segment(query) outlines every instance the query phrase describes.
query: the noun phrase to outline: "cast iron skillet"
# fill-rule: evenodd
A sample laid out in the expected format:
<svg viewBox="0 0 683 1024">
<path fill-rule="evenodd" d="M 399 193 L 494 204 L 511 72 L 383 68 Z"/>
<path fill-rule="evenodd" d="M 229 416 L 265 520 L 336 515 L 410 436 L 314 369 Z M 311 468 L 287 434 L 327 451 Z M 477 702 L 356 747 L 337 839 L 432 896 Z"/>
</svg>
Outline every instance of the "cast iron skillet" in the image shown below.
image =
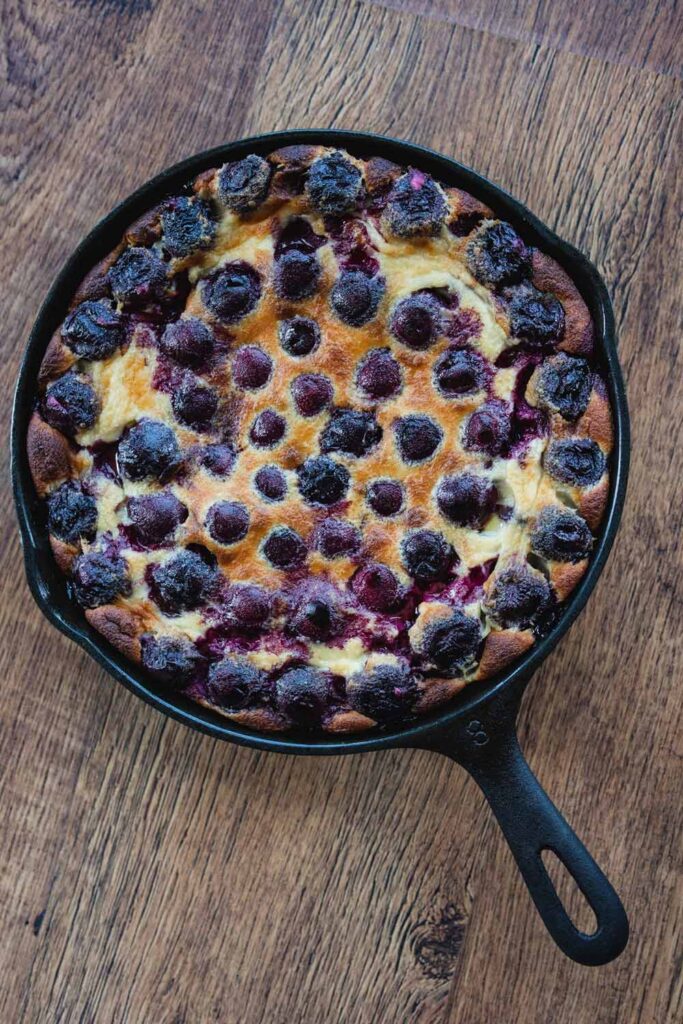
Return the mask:
<svg viewBox="0 0 683 1024">
<path fill-rule="evenodd" d="M 603 873 L 545 793 L 525 762 L 516 737 L 515 724 L 521 696 L 534 671 L 558 643 L 587 601 L 608 556 L 620 520 L 627 480 L 630 447 L 627 403 L 616 350 L 613 312 L 603 280 L 585 257 L 550 231 L 520 203 L 471 169 L 423 147 L 367 133 L 308 130 L 261 135 L 205 151 L 166 170 L 140 188 L 103 219 L 77 248 L 55 281 L 33 327 L 17 384 L 12 425 L 12 464 L 14 493 L 22 536 L 28 582 L 37 603 L 47 618 L 130 690 L 167 715 L 211 736 L 259 749 L 292 754 L 350 754 L 397 747 L 428 749 L 446 755 L 463 766 L 479 784 L 498 820 L 541 917 L 554 940 L 564 953 L 581 964 L 601 965 L 619 956 L 628 939 L 628 922 L 620 900 Z M 66 313 L 69 300 L 88 270 L 116 245 L 127 225 L 203 170 L 254 152 L 263 154 L 294 143 L 320 143 L 342 147 L 359 156 L 381 155 L 398 163 L 416 165 L 445 183 L 468 190 L 519 229 L 525 240 L 553 256 L 571 275 L 588 305 L 596 327 L 598 358 L 606 377 L 614 420 L 615 445 L 612 457 L 609 502 L 588 570 L 552 630 L 510 669 L 492 680 L 469 686 L 444 709 L 402 730 L 336 737 L 315 737 L 296 733 L 274 736 L 251 731 L 164 689 L 114 649 L 90 626 L 68 595 L 64 578 L 53 560 L 47 537 L 45 514 L 33 487 L 25 447 L 26 432 L 34 401 L 37 372 L 48 341 Z M 596 931 L 590 935 L 577 930 L 562 905 L 540 856 L 545 849 L 554 852 L 572 875 L 598 919 Z"/>
</svg>

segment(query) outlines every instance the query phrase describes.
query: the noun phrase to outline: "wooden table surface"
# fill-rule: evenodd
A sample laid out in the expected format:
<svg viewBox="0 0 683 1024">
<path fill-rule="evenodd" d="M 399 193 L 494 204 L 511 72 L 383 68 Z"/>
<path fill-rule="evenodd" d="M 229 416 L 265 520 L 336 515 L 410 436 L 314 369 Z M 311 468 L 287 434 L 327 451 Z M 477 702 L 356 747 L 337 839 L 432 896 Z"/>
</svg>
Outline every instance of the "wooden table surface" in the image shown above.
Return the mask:
<svg viewBox="0 0 683 1024">
<path fill-rule="evenodd" d="M 39 0 L 6 0 L 4 13 L 2 305 L 2 418 L 9 425 L 11 391 L 27 334 L 49 283 L 79 239 L 111 206 L 162 167 L 194 152 L 249 133 L 299 126 L 367 129 L 415 140 L 467 162 L 514 193 L 599 265 L 613 295 L 633 425 L 633 458 L 627 506 L 614 552 L 584 615 L 535 677 L 521 712 L 521 737 L 532 766 L 622 894 L 632 922 L 632 941 L 619 961 L 603 969 L 582 968 L 561 957 L 544 932 L 479 790 L 457 767 L 435 754 L 395 752 L 319 760 L 268 755 L 215 742 L 162 718 L 119 687 L 40 616 L 25 585 L 4 455 L 0 536 L 2 731 L 0 739 L 0 1001 L 2 1021 L 267 1024 L 447 1022 L 451 1024 L 666 1024 L 683 1019 L 681 980 L 681 642 L 681 422 L 681 9 L 676 0 L 376 0 Z"/>
</svg>

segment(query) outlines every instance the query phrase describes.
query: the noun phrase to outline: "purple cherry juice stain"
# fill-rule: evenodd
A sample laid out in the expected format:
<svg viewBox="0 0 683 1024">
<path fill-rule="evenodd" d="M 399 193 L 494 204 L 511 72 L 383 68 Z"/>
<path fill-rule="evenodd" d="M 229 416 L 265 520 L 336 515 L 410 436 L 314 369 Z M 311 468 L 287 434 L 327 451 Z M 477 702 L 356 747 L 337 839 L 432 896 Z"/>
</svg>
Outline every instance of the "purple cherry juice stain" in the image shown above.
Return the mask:
<svg viewBox="0 0 683 1024">
<path fill-rule="evenodd" d="M 346 270 L 360 270 L 369 277 L 375 276 L 379 271 L 380 266 L 379 261 L 375 256 L 376 250 L 372 244 L 366 227 L 361 221 L 330 217 L 325 218 L 325 227 L 331 238 L 333 250 L 342 268 Z"/>
<path fill-rule="evenodd" d="M 458 606 L 464 606 L 482 597 L 484 584 L 491 574 L 497 562 L 497 558 L 493 558 L 480 565 L 473 567 L 463 576 L 457 578 L 443 589 L 438 599 L 446 603 Z"/>
<path fill-rule="evenodd" d="M 308 220 L 302 217 L 296 217 L 289 220 L 282 227 L 278 221 L 274 226 L 273 231 L 275 238 L 274 255 L 277 260 L 288 250 L 293 249 L 306 253 L 314 253 L 317 249 L 326 244 L 328 240 L 326 236 L 317 234 Z"/>
<path fill-rule="evenodd" d="M 145 319 L 139 314 L 133 314 L 130 319 L 131 331 L 131 340 L 138 348 L 145 349 L 150 349 L 156 347 L 158 343 L 158 334 L 153 323 Z"/>
<path fill-rule="evenodd" d="M 525 398 L 526 388 L 536 366 L 542 357 L 534 354 L 527 353 L 516 363 L 518 370 L 512 396 L 513 404 L 513 411 L 511 421 L 511 432 L 509 452 L 510 456 L 518 458 L 523 455 L 529 445 L 535 438 L 547 436 L 549 429 L 549 418 L 544 410 L 529 405 Z"/>
<path fill-rule="evenodd" d="M 172 395 L 179 389 L 183 381 L 185 374 L 184 370 L 170 359 L 159 353 L 152 381 L 152 387 L 161 392 Z"/>
<path fill-rule="evenodd" d="M 118 445 L 118 441 L 112 442 L 108 442 L 98 441 L 87 449 L 91 454 L 93 461 L 93 472 L 98 473 L 115 482 L 120 482 L 120 478 L 117 461 Z"/>
</svg>

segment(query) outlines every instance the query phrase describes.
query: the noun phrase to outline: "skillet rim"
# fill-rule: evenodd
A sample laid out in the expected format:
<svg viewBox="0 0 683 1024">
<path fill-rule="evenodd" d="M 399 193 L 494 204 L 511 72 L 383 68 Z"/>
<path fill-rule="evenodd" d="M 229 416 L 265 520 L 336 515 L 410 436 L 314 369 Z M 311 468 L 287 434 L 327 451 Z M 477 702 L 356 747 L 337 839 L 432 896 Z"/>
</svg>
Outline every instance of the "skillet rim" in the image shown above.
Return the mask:
<svg viewBox="0 0 683 1024">
<path fill-rule="evenodd" d="M 623 510 L 630 456 L 630 431 L 626 394 L 617 353 L 613 312 L 607 289 L 597 269 L 582 253 L 554 233 L 518 200 L 471 168 L 424 146 L 374 133 L 331 129 L 304 129 L 259 134 L 196 153 L 154 176 L 107 213 L 75 248 L 53 282 L 35 320 L 22 358 L 14 398 L 11 432 L 11 465 L 13 493 L 19 522 L 26 574 L 31 594 L 48 621 L 87 652 L 121 684 L 157 710 L 193 729 L 221 739 L 262 750 L 313 755 L 358 753 L 388 748 L 421 746 L 509 688 L 522 689 L 571 626 L 587 602 L 611 550 Z M 508 670 L 486 682 L 470 684 L 446 706 L 402 729 L 346 735 L 342 738 L 325 735 L 313 737 L 302 733 L 270 734 L 251 731 L 176 694 L 164 694 L 161 686 L 148 679 L 145 672 L 114 649 L 85 620 L 79 621 L 80 611 L 66 593 L 66 581 L 54 561 L 44 525 L 45 518 L 31 478 L 25 444 L 27 425 L 34 406 L 36 373 L 48 340 L 64 315 L 71 296 L 87 272 L 116 245 L 128 224 L 201 171 L 251 152 L 266 153 L 286 145 L 317 143 L 341 146 L 358 155 L 379 155 L 403 164 L 415 163 L 449 185 L 466 189 L 520 229 L 526 240 L 551 255 L 570 274 L 591 311 L 595 323 L 597 356 L 604 370 L 613 415 L 614 435 L 608 503 L 589 567 L 552 628 Z"/>
</svg>

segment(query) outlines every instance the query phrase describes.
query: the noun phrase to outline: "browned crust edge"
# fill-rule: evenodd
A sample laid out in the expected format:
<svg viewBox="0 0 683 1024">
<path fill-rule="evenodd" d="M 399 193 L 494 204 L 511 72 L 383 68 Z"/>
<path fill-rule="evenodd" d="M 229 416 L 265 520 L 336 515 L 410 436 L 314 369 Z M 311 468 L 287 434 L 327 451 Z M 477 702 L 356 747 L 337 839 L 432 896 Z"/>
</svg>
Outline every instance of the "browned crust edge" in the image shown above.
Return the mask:
<svg viewBox="0 0 683 1024">
<path fill-rule="evenodd" d="M 86 300 L 94 300 L 109 297 L 110 293 L 107 275 L 110 268 L 128 244 L 127 235 L 134 227 L 137 221 L 126 230 L 119 244 L 92 269 L 83 280 L 77 290 L 69 307 L 70 311 Z"/>
<path fill-rule="evenodd" d="M 85 610 L 85 616 L 87 620 L 108 642 L 132 661 L 139 664 L 141 660 L 141 648 L 139 623 L 137 617 L 129 610 L 113 605 L 104 605 L 96 608 Z"/>
<path fill-rule="evenodd" d="M 580 497 L 578 503 L 578 512 L 585 520 L 592 531 L 596 532 L 603 518 L 609 495 L 609 480 L 606 473 L 595 487 L 585 491 Z"/>
<path fill-rule="evenodd" d="M 563 304 L 565 315 L 565 327 L 564 336 L 557 348 L 574 355 L 588 356 L 592 354 L 594 343 L 594 326 L 588 309 L 575 284 L 559 264 L 551 257 L 535 248 L 532 253 L 532 284 L 541 291 L 553 293 Z"/>
<path fill-rule="evenodd" d="M 607 398 L 594 389 L 591 395 L 587 408 L 582 417 L 576 422 L 576 435 L 589 437 L 594 440 L 609 454 L 613 446 L 613 429 L 611 409 Z"/>
<path fill-rule="evenodd" d="M 338 711 L 323 723 L 323 727 L 326 732 L 337 734 L 349 733 L 368 730 L 377 724 L 374 719 L 354 710 L 345 710 L 343 711 Z"/>
<path fill-rule="evenodd" d="M 496 674 L 513 662 L 535 644 L 533 634 L 528 630 L 507 629 L 509 630 L 492 630 L 486 637 L 481 659 L 475 676 L 475 680 L 483 680 Z"/>
<path fill-rule="evenodd" d="M 49 537 L 50 545 L 56 562 L 61 571 L 66 575 L 70 574 L 71 567 L 75 559 L 78 555 L 80 551 L 80 547 L 63 541 L 50 533 Z"/>
<path fill-rule="evenodd" d="M 61 376 L 71 368 L 77 361 L 77 357 L 63 342 L 61 334 L 58 330 L 50 340 L 44 354 L 38 373 L 38 389 L 42 392 L 50 382 Z"/>
<path fill-rule="evenodd" d="M 26 447 L 30 470 L 37 493 L 42 497 L 56 484 L 70 477 L 72 473 L 72 456 L 69 444 L 63 434 L 45 422 L 38 412 L 34 412 L 30 420 L 27 432 Z"/>
<path fill-rule="evenodd" d="M 577 563 L 571 563 L 551 562 L 549 571 L 550 581 L 559 600 L 564 601 L 569 594 L 574 590 L 585 573 L 589 564 L 587 558 Z"/>
<path fill-rule="evenodd" d="M 463 678 L 449 679 L 438 677 L 431 677 L 424 680 L 424 688 L 416 704 L 415 709 L 418 714 L 425 714 L 438 706 L 447 702 L 464 689 L 467 684 Z"/>
</svg>

